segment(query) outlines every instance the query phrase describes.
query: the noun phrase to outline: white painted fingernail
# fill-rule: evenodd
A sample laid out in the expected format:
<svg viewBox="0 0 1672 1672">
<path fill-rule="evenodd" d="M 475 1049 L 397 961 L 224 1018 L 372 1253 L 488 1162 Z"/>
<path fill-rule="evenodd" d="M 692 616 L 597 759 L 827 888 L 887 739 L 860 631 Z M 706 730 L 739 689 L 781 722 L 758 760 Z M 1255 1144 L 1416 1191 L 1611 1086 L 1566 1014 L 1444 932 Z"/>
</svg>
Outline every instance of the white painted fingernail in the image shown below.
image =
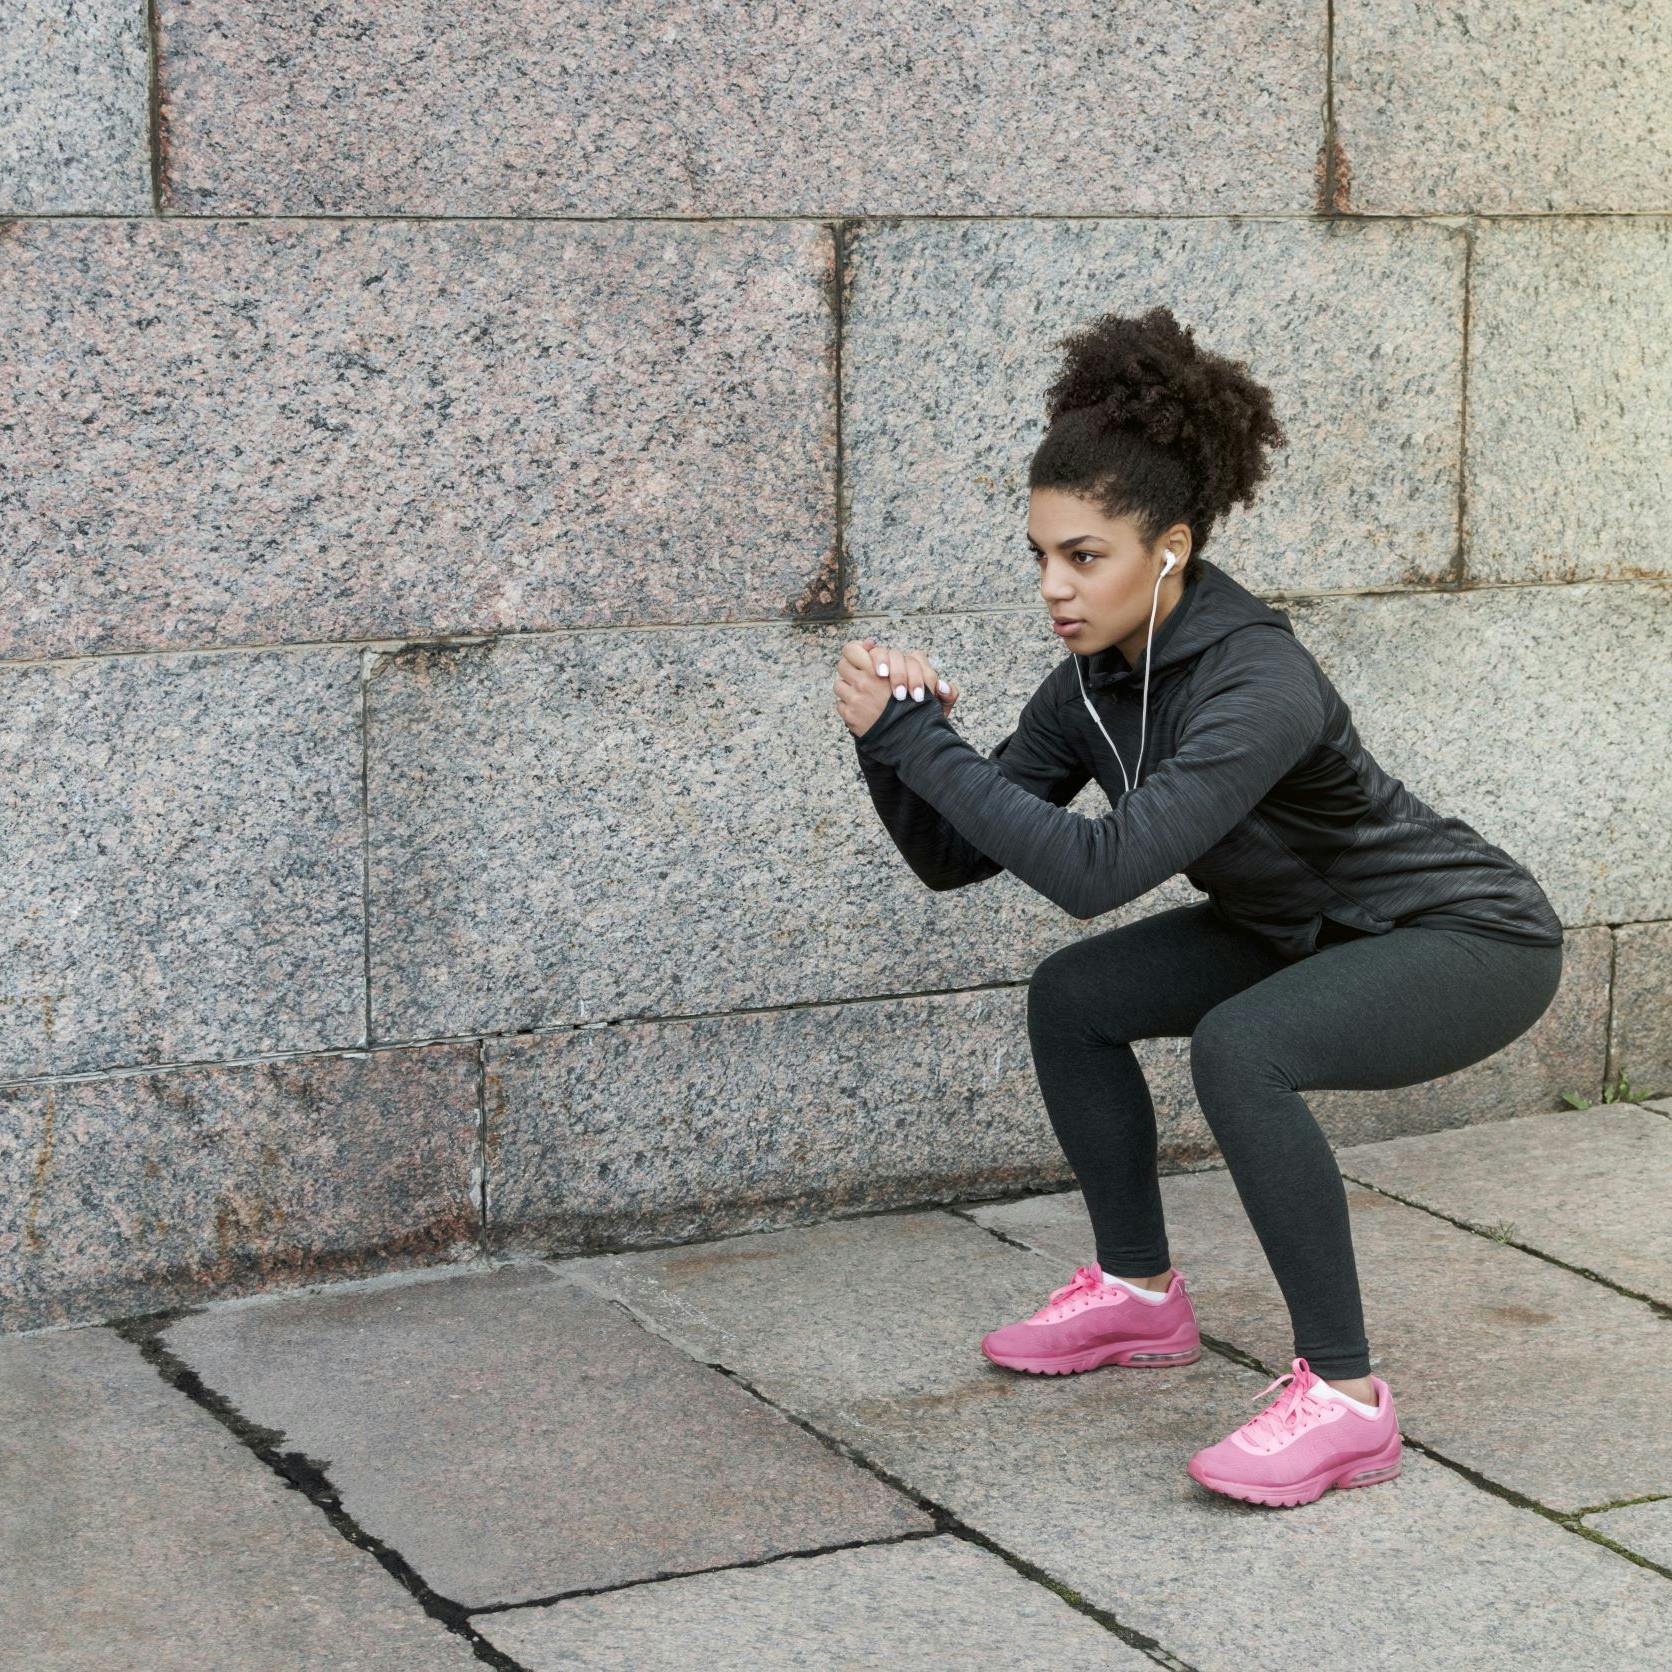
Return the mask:
<svg viewBox="0 0 1672 1672">
<path fill-rule="evenodd" d="M 946 680 L 942 679 L 937 682 L 937 689 L 940 694 L 948 694 L 951 688 Z"/>
<path fill-rule="evenodd" d="M 919 685 L 913 688 L 913 699 L 919 702 L 923 701 L 925 697 L 925 692 L 923 686 Z"/>
<path fill-rule="evenodd" d="M 894 686 L 894 694 L 897 699 L 904 700 L 906 696 L 906 687 L 902 684 Z"/>
<path fill-rule="evenodd" d="M 886 661 L 878 664 L 878 672 L 880 677 L 888 678 L 889 670 Z"/>
</svg>

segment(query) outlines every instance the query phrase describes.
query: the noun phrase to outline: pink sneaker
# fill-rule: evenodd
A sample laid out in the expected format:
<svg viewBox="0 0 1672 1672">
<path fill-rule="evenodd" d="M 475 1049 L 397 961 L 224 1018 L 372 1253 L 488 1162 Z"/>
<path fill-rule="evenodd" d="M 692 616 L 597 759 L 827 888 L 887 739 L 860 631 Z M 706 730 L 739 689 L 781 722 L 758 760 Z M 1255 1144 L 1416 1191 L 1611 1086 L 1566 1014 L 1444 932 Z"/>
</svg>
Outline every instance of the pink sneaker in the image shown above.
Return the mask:
<svg viewBox="0 0 1672 1672">
<path fill-rule="evenodd" d="M 1288 1385 L 1276 1401 L 1222 1440 L 1193 1454 L 1187 1465 L 1188 1474 L 1207 1488 L 1248 1502 L 1290 1506 L 1314 1501 L 1330 1488 L 1360 1486 L 1395 1478 L 1401 1471 L 1401 1438 L 1390 1390 L 1382 1377 L 1370 1376 L 1379 1401 L 1375 1415 L 1367 1416 L 1328 1392 L 1328 1385 L 1313 1373 L 1304 1357 L 1295 1357 L 1291 1369 L 1252 1397 L 1258 1400 L 1287 1379 Z"/>
<path fill-rule="evenodd" d="M 1027 1319 L 990 1331 L 980 1343 L 982 1353 L 995 1364 L 1032 1373 L 1065 1374 L 1093 1369 L 1109 1364 L 1143 1367 L 1187 1364 L 1201 1358 L 1201 1346 L 1197 1322 L 1182 1274 L 1175 1268 L 1163 1303 L 1147 1304 L 1118 1283 L 1105 1283 L 1099 1264 L 1080 1265 L 1069 1283 L 1053 1291 L 1047 1303 Z"/>
</svg>

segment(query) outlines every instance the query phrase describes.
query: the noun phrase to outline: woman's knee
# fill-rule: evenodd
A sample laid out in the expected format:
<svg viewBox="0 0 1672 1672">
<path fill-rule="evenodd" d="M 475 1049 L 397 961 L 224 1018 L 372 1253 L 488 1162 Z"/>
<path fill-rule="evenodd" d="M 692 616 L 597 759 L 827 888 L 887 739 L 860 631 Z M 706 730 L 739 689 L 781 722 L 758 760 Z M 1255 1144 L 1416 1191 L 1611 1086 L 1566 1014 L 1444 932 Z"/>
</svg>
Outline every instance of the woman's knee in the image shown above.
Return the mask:
<svg viewBox="0 0 1672 1672">
<path fill-rule="evenodd" d="M 1191 1035 L 1190 1066 L 1194 1088 L 1205 1115 L 1215 1105 L 1239 1103 L 1234 1094 L 1242 1088 L 1289 1084 L 1274 1045 L 1273 1031 L 1269 1017 L 1263 1017 L 1258 1009 L 1234 999 L 1219 1004 L 1204 1015 Z"/>
<path fill-rule="evenodd" d="M 1036 1038 L 1048 1032 L 1085 1037 L 1093 1032 L 1104 1040 L 1121 1041 L 1124 1010 L 1119 979 L 1112 981 L 1106 964 L 1094 960 L 1084 942 L 1070 943 L 1046 956 L 1036 967 L 1027 985 L 1027 1024 Z"/>
</svg>

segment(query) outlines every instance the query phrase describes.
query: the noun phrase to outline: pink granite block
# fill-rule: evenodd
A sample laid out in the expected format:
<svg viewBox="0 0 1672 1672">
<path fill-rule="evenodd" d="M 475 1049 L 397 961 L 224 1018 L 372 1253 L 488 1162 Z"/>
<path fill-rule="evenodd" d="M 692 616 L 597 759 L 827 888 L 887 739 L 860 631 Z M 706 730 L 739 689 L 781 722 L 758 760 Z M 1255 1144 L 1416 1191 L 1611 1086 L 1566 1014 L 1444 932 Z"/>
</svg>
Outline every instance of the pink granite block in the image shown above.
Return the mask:
<svg viewBox="0 0 1672 1672">
<path fill-rule="evenodd" d="M 476 1047 L 469 1043 L 0 1088 L 0 1191 L 13 1210 L 0 1218 L 0 1330 L 85 1321 L 339 1277 L 468 1257 L 478 1246 Z"/>
<path fill-rule="evenodd" d="M 801 615 L 834 605 L 834 359 L 830 230 L 819 225 L 161 221 L 0 224 L 0 432 L 9 436 L 0 589 L 0 656 L 34 658 L 87 652 Z"/>
<path fill-rule="evenodd" d="M 1672 81 L 1672 10 L 1661 0 L 1607 4 L 1527 4 L 1522 0 L 1338 0 L 1333 9 L 1333 97 L 1338 145 L 1339 208 L 1362 214 L 1563 214 L 1665 210 L 1672 202 L 1672 179 L 1667 166 L 1666 108 Z"/>
<path fill-rule="evenodd" d="M 159 8 L 165 204 L 178 210 L 226 213 L 688 215 L 1069 214 L 1310 210 L 1318 190 L 1327 33 L 1326 5 L 1162 0 L 1140 8 L 996 0 L 978 7 L 903 7 L 876 0 L 810 7 L 758 3 L 699 7 L 680 0 L 629 7 L 517 0 L 438 5 L 422 0 L 319 0 L 303 8 L 266 1 L 167 0 Z"/>
</svg>

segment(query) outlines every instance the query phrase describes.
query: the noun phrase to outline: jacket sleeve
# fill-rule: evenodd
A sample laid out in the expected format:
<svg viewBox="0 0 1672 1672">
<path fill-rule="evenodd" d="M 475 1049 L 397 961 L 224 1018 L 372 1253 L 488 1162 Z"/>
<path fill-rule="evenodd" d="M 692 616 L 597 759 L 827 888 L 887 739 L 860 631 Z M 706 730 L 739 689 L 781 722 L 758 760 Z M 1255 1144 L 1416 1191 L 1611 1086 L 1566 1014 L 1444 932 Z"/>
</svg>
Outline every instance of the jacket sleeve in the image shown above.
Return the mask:
<svg viewBox="0 0 1672 1672">
<path fill-rule="evenodd" d="M 1289 770 L 1312 751 L 1326 724 L 1325 703 L 1310 654 L 1288 633 L 1250 629 L 1232 635 L 1196 674 L 1174 753 L 1159 762 L 1101 818 L 1091 818 L 1041 799 L 967 744 L 940 711 L 924 706 L 863 741 L 874 756 L 893 768 L 903 784 L 933 808 L 963 840 L 1077 918 L 1093 918 L 1139 897 L 1195 860 L 1236 825 Z M 1108 747 L 1093 727 L 1096 747 Z"/>
<path fill-rule="evenodd" d="M 860 767 L 876 810 L 893 842 L 914 873 L 932 890 L 944 891 L 989 879 L 1006 869 L 951 824 L 938 810 L 902 780 L 895 768 L 877 757 L 876 746 L 884 736 L 913 724 L 906 716 L 941 710 L 932 698 L 922 704 L 891 697 L 881 716 L 855 743 Z M 1052 679 L 1049 675 L 1023 708 L 1016 727 L 984 759 L 958 737 L 959 744 L 1004 781 L 1052 806 L 1066 806 L 1091 778 L 1090 769 L 1064 739 L 1056 723 Z M 947 732 L 959 737 L 943 719 Z"/>
</svg>

